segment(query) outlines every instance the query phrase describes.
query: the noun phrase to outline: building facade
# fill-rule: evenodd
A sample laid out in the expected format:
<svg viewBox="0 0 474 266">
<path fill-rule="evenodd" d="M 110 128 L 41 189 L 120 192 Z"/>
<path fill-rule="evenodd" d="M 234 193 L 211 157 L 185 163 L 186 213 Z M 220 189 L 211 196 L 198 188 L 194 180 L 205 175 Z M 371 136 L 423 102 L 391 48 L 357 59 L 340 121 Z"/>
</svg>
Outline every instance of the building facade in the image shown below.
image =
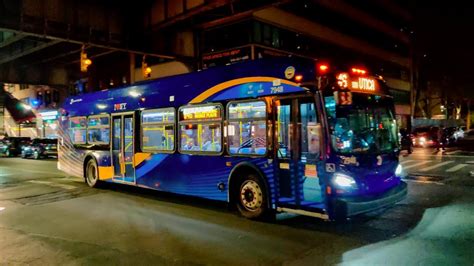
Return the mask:
<svg viewBox="0 0 474 266">
<path fill-rule="evenodd" d="M 3 89 L 12 96 L 20 101 L 20 106 L 15 111 L 29 110 L 33 111 L 35 117 L 26 121 L 24 120 L 20 121 L 16 120 L 14 115 L 9 110 L 4 109 L 3 124 L 3 133 L 9 136 L 21 136 L 33 138 L 57 138 L 58 116 L 58 109 L 67 96 L 67 91 L 63 89 L 58 89 L 43 85 L 9 84 L 4 84 Z"/>
<path fill-rule="evenodd" d="M 400 127 L 406 127 L 410 124 L 414 69 L 412 57 L 413 49 L 412 36 L 414 32 L 411 27 L 412 21 L 410 3 L 403 1 L 341 0 L 285 1 L 235 1 L 235 4 L 215 6 L 209 11 L 199 9 L 206 2 L 197 0 L 170 1 L 156 0 L 145 13 L 145 27 L 157 33 L 153 45 L 169 45 L 169 52 L 192 62 L 195 68 L 201 69 L 243 61 L 269 57 L 291 56 L 311 60 L 321 60 L 343 69 L 355 66 L 366 68 L 371 74 L 383 76 L 395 99 L 397 119 Z M 169 44 L 160 43 L 159 38 L 163 32 L 168 32 Z"/>
<path fill-rule="evenodd" d="M 412 60 L 414 51 L 411 6 L 413 1 L 403 0 L 258 0 L 151 0 L 138 3 L 122 1 L 113 4 L 107 1 L 47 1 L 24 1 L 18 5 L 19 11 L 10 13 L 10 28 L 17 31 L 18 27 L 28 35 L 14 35 L 8 38 L 20 55 L 10 56 L 10 62 L 19 56 L 26 57 L 21 49 L 24 45 L 14 41 L 32 43 L 29 55 L 35 63 L 30 66 L 31 71 L 21 71 L 32 75 L 37 73 L 38 79 L 29 78 L 29 80 L 46 80 L 67 86 L 73 81 L 77 81 L 71 93 L 77 93 L 107 89 L 132 84 L 138 81 L 203 69 L 215 66 L 268 57 L 292 56 L 304 59 L 326 61 L 340 69 L 356 66 L 366 68 L 371 74 L 383 76 L 395 97 L 397 118 L 401 127 L 408 126 L 412 112 L 413 86 L 417 73 Z M 18 75 L 20 68 L 11 65 L 5 78 L 28 79 Z M 87 54 L 90 64 L 86 71 L 80 68 L 82 57 Z M 45 40 L 38 40 L 38 32 L 45 36 Z M 50 69 L 42 74 L 41 68 Z M 34 54 L 35 50 L 40 50 L 39 55 Z M 14 17 L 21 13 L 23 17 Z M 39 12 L 44 9 L 49 12 Z"/>
</svg>

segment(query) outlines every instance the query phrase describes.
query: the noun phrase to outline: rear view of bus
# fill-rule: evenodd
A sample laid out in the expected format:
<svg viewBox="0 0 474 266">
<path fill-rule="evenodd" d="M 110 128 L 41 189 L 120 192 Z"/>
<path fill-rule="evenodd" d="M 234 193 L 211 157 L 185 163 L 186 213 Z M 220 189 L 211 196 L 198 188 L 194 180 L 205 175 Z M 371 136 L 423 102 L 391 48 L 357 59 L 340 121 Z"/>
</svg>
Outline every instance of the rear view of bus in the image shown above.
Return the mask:
<svg viewBox="0 0 474 266">
<path fill-rule="evenodd" d="M 352 68 L 351 71 L 333 74 L 336 78 L 334 82 L 328 82 L 326 86 L 322 88 L 322 96 L 326 113 L 328 140 L 331 152 L 326 163 L 326 173 L 332 176 L 326 189 L 328 209 L 332 217 L 351 216 L 375 210 L 392 205 L 405 197 L 407 193 L 407 185 L 400 179 L 402 168 L 398 160 L 399 153 L 397 127 L 395 116 L 393 100 L 381 79 L 368 76 L 365 70 Z"/>
</svg>

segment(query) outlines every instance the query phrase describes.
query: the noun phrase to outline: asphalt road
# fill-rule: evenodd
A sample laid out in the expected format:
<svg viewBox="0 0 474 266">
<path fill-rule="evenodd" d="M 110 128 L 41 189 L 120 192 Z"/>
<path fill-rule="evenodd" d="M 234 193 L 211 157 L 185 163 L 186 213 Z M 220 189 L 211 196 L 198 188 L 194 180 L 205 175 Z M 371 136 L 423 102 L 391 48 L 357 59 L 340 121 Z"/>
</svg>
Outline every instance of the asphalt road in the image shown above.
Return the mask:
<svg viewBox="0 0 474 266">
<path fill-rule="evenodd" d="M 437 150 L 433 148 L 416 148 L 412 154 L 408 154 L 405 152 L 401 152 L 400 161 L 410 180 L 437 182 L 447 184 L 465 185 L 474 186 L 474 176 L 472 172 L 474 172 L 474 152 L 461 151 L 454 148 L 449 148 L 443 152 Z"/>
<path fill-rule="evenodd" d="M 410 168 L 423 173 L 436 173 L 445 176 L 436 180 L 421 176 L 408 178 L 409 190 L 408 198 L 396 206 L 382 213 L 359 217 L 345 223 L 330 223 L 307 217 L 280 215 L 275 222 L 256 222 L 247 220 L 228 210 L 224 204 L 187 197 L 183 197 L 120 185 L 110 185 L 103 189 L 90 189 L 80 179 L 72 178 L 56 170 L 56 160 L 35 161 L 16 158 L 0 158 L 0 264 L 63 265 L 101 265 L 105 264 L 166 265 L 329 265 L 336 264 L 361 265 L 418 265 L 447 264 L 474 265 L 474 185 L 455 180 L 469 180 L 470 164 L 446 175 L 446 170 L 458 164 L 468 164 L 469 158 L 445 157 L 434 160 L 432 156 L 425 156 L 430 161 L 422 166 L 426 168 L 447 161 L 457 161 L 427 170 L 417 166 Z M 423 160 L 425 151 L 418 151 L 413 155 L 401 158 L 407 166 Z"/>
</svg>

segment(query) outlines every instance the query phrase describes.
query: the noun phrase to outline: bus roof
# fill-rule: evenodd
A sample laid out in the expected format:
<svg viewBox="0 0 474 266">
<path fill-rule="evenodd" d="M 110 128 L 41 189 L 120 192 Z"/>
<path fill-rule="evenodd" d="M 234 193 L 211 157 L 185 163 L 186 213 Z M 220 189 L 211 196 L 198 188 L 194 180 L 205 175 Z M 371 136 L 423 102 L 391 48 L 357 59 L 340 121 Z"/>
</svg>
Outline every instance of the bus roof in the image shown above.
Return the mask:
<svg viewBox="0 0 474 266">
<path fill-rule="evenodd" d="M 250 98 L 269 95 L 302 92 L 306 90 L 297 83 L 296 77 L 301 75 L 304 82 L 314 82 L 315 76 L 314 62 L 286 58 L 281 59 L 263 59 L 251 61 L 220 67 L 215 67 L 205 70 L 142 82 L 119 88 L 89 93 L 67 98 L 62 108 L 71 116 L 85 116 L 97 114 L 130 111 L 141 109 L 146 109 L 166 107 L 176 107 L 189 104 L 193 104 L 224 100 Z"/>
</svg>

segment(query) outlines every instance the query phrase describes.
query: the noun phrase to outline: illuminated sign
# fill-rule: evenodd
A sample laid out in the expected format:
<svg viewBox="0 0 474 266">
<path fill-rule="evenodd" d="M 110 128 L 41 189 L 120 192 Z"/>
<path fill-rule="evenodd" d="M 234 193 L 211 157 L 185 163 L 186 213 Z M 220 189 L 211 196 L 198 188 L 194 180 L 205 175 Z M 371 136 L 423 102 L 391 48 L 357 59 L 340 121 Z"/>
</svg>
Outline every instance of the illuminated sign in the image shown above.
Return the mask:
<svg viewBox="0 0 474 266">
<path fill-rule="evenodd" d="M 40 114 L 42 120 L 53 120 L 57 119 L 58 113 L 58 111 L 46 111 L 38 113 Z"/>
<path fill-rule="evenodd" d="M 333 93 L 336 101 L 336 105 L 351 105 L 352 103 L 352 93 L 349 91 L 337 91 Z"/>
<path fill-rule="evenodd" d="M 292 66 L 290 66 L 286 68 L 284 72 L 286 78 L 288 79 L 292 79 L 294 77 L 296 69 L 295 71 L 295 68 Z"/>
<path fill-rule="evenodd" d="M 348 75 L 350 74 L 345 73 L 341 73 L 337 76 L 338 84 L 341 88 L 345 88 L 351 90 L 351 91 L 366 92 L 368 93 L 375 92 L 379 91 L 379 86 L 378 82 L 374 78 L 366 77 L 352 77 Z"/>
<path fill-rule="evenodd" d="M 349 77 L 347 73 L 342 73 L 337 76 L 338 84 L 341 88 L 348 88 L 348 83 Z"/>
<path fill-rule="evenodd" d="M 375 84 L 375 80 L 370 78 L 360 77 L 359 77 L 357 81 L 352 81 L 351 86 L 352 84 L 352 89 L 357 89 L 365 91 L 372 91 L 372 92 L 376 90 Z"/>
<path fill-rule="evenodd" d="M 203 106 L 199 107 L 196 107 L 184 108 L 181 110 L 182 116 L 182 120 L 188 120 L 205 119 L 209 119 L 220 118 L 220 108 L 217 106 Z"/>
</svg>

